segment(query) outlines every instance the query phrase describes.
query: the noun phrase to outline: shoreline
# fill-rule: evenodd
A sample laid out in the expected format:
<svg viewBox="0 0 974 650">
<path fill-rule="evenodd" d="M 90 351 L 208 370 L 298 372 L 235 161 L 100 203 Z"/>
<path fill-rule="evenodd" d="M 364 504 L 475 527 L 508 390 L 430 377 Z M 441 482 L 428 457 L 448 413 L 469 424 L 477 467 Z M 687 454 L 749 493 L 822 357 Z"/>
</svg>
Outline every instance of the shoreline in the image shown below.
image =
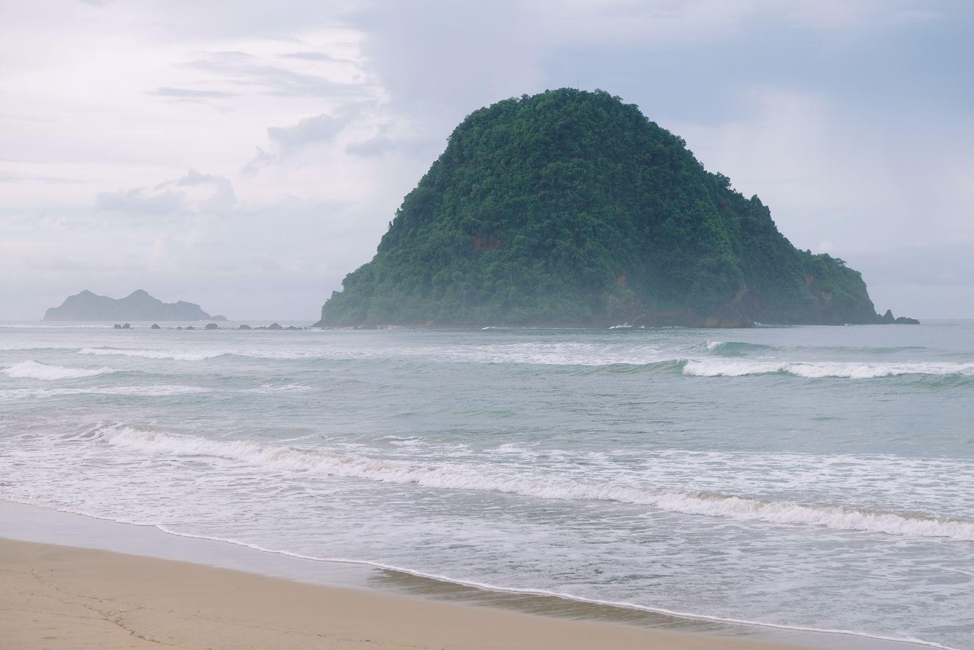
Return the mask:
<svg viewBox="0 0 974 650">
<path fill-rule="evenodd" d="M 109 573 L 118 574 L 118 566 L 144 561 L 180 564 L 207 575 L 210 570 L 242 573 L 254 579 L 274 580 L 313 589 L 346 591 L 366 597 L 401 598 L 433 608 L 428 615 L 436 616 L 440 605 L 502 615 L 523 616 L 550 624 L 580 622 L 607 627 L 604 633 L 615 639 L 610 629 L 636 630 L 649 635 L 640 643 L 662 648 L 670 647 L 667 635 L 677 635 L 682 641 L 675 647 L 688 648 L 812 648 L 816 647 L 887 650 L 924 647 L 918 644 L 842 632 L 809 631 L 791 627 L 740 623 L 702 616 L 683 616 L 554 594 L 493 588 L 364 562 L 309 558 L 235 542 L 171 532 L 156 526 L 126 523 L 0 500 L 0 569 L 8 576 L 7 542 L 59 549 L 60 557 L 69 555 L 72 568 L 87 566 L 87 553 L 103 553 L 116 559 L 103 561 L 112 567 Z M 743 642 L 744 646 L 722 645 L 728 641 Z M 0 642 L 9 631 L 0 629 Z M 600 647 L 614 647 L 599 639 Z M 444 647 L 480 647 L 448 644 Z M 99 587 L 99 581 L 92 580 L 92 588 Z M 655 638 L 656 633 L 663 633 L 663 640 Z M 559 642 L 556 647 L 571 647 Z M 168 576 L 162 569 L 157 575 Z M 176 583 L 168 588 L 180 589 Z"/>
<path fill-rule="evenodd" d="M 11 615 L 0 617 L 0 645 L 25 650 L 84 648 L 145 648 L 169 645 L 190 649 L 293 648 L 370 648 L 384 650 L 407 648 L 473 650 L 500 647 L 515 650 L 649 647 L 660 650 L 786 650 L 789 646 L 751 639 L 736 639 L 594 621 L 569 620 L 365 590 L 314 585 L 233 570 L 104 551 L 0 539 L 0 609 Z"/>
</svg>

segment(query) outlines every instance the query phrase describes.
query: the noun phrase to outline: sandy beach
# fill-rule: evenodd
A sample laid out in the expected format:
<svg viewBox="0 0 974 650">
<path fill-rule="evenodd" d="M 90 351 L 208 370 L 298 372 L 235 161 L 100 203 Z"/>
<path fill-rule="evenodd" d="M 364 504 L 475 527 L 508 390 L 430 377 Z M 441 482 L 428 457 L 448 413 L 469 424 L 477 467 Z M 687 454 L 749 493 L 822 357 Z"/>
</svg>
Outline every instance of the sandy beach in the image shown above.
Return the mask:
<svg viewBox="0 0 974 650">
<path fill-rule="evenodd" d="M 0 647 L 19 650 L 158 648 L 164 646 L 192 649 L 290 648 L 447 649 L 474 650 L 501 648 L 513 650 L 619 648 L 702 650 L 787 647 L 782 645 L 606 623 L 564 620 L 353 589 L 323 587 L 206 566 L 93 550 L 0 539 Z"/>
</svg>

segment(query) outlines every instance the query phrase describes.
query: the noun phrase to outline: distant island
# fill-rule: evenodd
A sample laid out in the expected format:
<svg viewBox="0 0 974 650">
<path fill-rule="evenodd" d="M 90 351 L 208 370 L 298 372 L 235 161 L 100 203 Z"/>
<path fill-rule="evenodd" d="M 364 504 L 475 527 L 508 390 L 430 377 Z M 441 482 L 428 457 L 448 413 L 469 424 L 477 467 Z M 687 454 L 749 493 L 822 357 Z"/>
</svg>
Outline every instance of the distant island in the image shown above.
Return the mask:
<svg viewBox="0 0 974 650">
<path fill-rule="evenodd" d="M 832 324 L 916 322 L 877 314 L 861 275 L 838 258 L 796 249 L 776 228 L 768 209 L 756 195 L 748 199 L 733 189 L 727 176 L 706 171 L 682 139 L 645 118 L 638 108 L 606 93 L 563 89 L 502 101 L 472 113 L 453 131 L 446 149 L 403 202 L 371 261 L 349 275 L 323 306 L 318 326 L 430 325 L 453 326 L 518 325 L 604 326 L 624 323 L 651 326 L 747 327 L 755 324 Z"/>
<path fill-rule="evenodd" d="M 123 320 L 146 321 L 223 321 L 228 320 L 223 316 L 211 316 L 201 309 L 199 305 L 187 302 L 165 303 L 153 297 L 144 290 L 137 290 L 125 298 L 117 299 L 98 295 L 86 290 L 67 298 L 59 307 L 54 307 L 47 310 L 44 317 L 44 321 L 100 321 Z"/>
</svg>

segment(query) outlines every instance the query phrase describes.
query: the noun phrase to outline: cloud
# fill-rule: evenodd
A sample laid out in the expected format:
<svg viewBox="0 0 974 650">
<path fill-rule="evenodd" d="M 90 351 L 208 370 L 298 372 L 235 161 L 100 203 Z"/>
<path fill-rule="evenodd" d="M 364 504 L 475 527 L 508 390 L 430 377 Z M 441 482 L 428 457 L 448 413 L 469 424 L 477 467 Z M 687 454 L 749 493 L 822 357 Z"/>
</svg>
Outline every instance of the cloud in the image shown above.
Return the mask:
<svg viewBox="0 0 974 650">
<path fill-rule="evenodd" d="M 151 188 L 136 188 L 111 192 L 101 192 L 96 195 L 95 204 L 96 209 L 132 215 L 153 216 L 157 217 L 195 215 L 225 215 L 232 212 L 237 202 L 236 196 L 230 181 L 225 177 L 201 173 L 196 170 L 191 170 L 185 175 L 177 179 L 165 181 Z"/>
<path fill-rule="evenodd" d="M 274 163 L 276 159 L 274 155 L 265 151 L 262 147 L 257 147 L 257 152 L 254 158 L 249 161 L 242 169 L 241 172 L 244 177 L 249 177 L 258 173 L 261 169 Z"/>
<path fill-rule="evenodd" d="M 261 58 L 245 52 L 225 51 L 209 53 L 203 58 L 183 64 L 183 67 L 214 76 L 217 82 L 231 85 L 266 95 L 284 97 L 320 97 L 324 98 L 351 97 L 366 97 L 370 95 L 370 88 L 360 83 L 332 79 L 322 75 L 298 72 L 288 68 L 267 63 Z"/>
<path fill-rule="evenodd" d="M 0 119 L 12 120 L 17 121 L 37 123 L 51 123 L 55 120 L 42 118 L 34 116 L 26 116 L 6 114 L 0 113 Z"/>
<path fill-rule="evenodd" d="M 306 147 L 332 143 L 354 118 L 356 112 L 354 107 L 344 106 L 333 115 L 325 114 L 326 113 L 302 119 L 289 127 L 270 127 L 266 130 L 270 144 L 271 152 L 258 147 L 256 156 L 243 168 L 244 175 L 252 175 L 262 168 L 272 164 L 285 161 Z"/>
<path fill-rule="evenodd" d="M 877 304 L 909 315 L 974 314 L 974 295 L 962 247 L 951 252 L 951 275 L 923 275 L 948 257 L 937 241 L 974 241 L 974 86 L 968 82 L 974 5 L 956 0 L 551 0 L 476 2 L 357 0 L 213 3 L 133 0 L 93 9 L 77 3 L 60 4 L 55 21 L 46 2 L 25 2 L 0 25 L 2 191 L 0 195 L 0 318 L 33 318 L 84 283 L 106 287 L 135 278 L 161 294 L 202 291 L 188 298 L 238 315 L 311 316 L 345 273 L 370 258 L 396 207 L 444 147 L 450 132 L 470 112 L 504 98 L 558 87 L 601 88 L 638 105 L 649 118 L 685 138 L 707 168 L 730 176 L 738 190 L 761 195 L 783 232 L 802 248 L 834 244 L 835 252 L 864 273 Z M 913 257 L 901 258 L 899 248 L 926 245 Z M 187 161 L 211 173 L 186 173 Z M 912 276 L 923 288 L 903 289 Z"/>
<path fill-rule="evenodd" d="M 298 59 L 312 61 L 324 62 L 347 61 L 347 59 L 338 59 L 326 53 L 320 52 L 292 52 L 283 54 L 280 56 L 287 58 Z"/>
<path fill-rule="evenodd" d="M 150 93 L 154 95 L 178 100 L 189 101 L 198 101 L 207 99 L 235 97 L 238 94 L 224 91 L 200 90 L 166 87 L 160 87 Z"/>
<path fill-rule="evenodd" d="M 180 193 L 171 191 L 161 192 L 154 192 L 141 188 L 133 188 L 133 189 L 110 192 L 101 192 L 96 195 L 95 206 L 99 210 L 119 212 L 131 215 L 163 216 L 179 212 L 183 206 L 183 197 Z"/>
<path fill-rule="evenodd" d="M 51 176 L 24 174 L 0 171 L 0 183 L 34 183 L 54 185 L 77 183 L 84 182 L 79 179 Z"/>
<path fill-rule="evenodd" d="M 379 156 L 397 149 L 401 147 L 401 143 L 384 136 L 378 136 L 367 140 L 351 143 L 345 147 L 346 152 L 353 155 L 365 157 Z"/>
<path fill-rule="evenodd" d="M 348 117 L 334 117 L 326 114 L 322 114 L 301 120 L 292 126 L 288 127 L 271 127 L 267 129 L 268 136 L 273 144 L 282 152 L 290 152 L 312 143 L 330 142 L 338 135 L 348 122 Z"/>
<path fill-rule="evenodd" d="M 410 156 L 432 160 L 442 149 L 442 142 L 432 138 L 406 137 L 394 137 L 387 135 L 378 135 L 368 139 L 349 143 L 345 148 L 345 152 L 350 155 L 363 158 L 372 158 L 394 153 L 400 153 Z"/>
</svg>

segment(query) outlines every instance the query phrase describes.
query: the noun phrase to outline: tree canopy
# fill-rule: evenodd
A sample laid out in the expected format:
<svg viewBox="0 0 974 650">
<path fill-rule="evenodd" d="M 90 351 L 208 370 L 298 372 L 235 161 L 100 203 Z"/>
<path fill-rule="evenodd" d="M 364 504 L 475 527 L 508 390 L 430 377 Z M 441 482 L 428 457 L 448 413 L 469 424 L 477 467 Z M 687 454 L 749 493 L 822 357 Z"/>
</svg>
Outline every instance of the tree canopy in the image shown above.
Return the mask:
<svg viewBox="0 0 974 650">
<path fill-rule="evenodd" d="M 443 153 L 404 200 L 371 261 L 349 275 L 322 308 L 321 325 L 419 324 L 462 325 L 524 324 L 599 325 L 618 323 L 740 326 L 755 323 L 873 323 L 877 317 L 861 276 L 839 259 L 798 250 L 777 230 L 769 211 L 756 196 L 748 199 L 732 189 L 727 176 L 707 172 L 680 138 L 646 119 L 636 107 L 606 93 L 561 89 L 499 102 L 470 114 L 453 132 Z"/>
</svg>

